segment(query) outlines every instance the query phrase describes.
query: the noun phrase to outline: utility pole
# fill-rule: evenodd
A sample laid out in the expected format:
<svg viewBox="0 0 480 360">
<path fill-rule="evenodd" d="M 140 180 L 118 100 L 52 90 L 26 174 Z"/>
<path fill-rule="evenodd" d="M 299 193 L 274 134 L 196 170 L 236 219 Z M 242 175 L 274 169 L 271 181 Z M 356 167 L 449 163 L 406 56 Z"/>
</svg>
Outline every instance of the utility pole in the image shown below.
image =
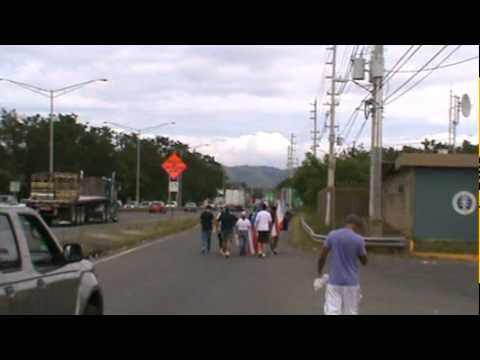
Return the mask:
<svg viewBox="0 0 480 360">
<path fill-rule="evenodd" d="M 372 220 L 377 221 L 382 219 L 382 147 L 383 99 L 383 82 L 385 74 L 384 59 L 384 45 L 375 45 L 372 53 L 370 65 L 370 80 L 373 84 L 373 109 L 372 128 L 371 151 L 370 186 L 369 216 Z"/>
<path fill-rule="evenodd" d="M 141 149 L 140 151 L 141 143 L 141 134 L 139 131 L 137 134 L 137 155 L 136 174 L 136 202 L 138 207 L 140 204 L 140 163 Z"/>
<path fill-rule="evenodd" d="M 458 96 L 454 96 L 453 99 L 454 104 L 453 109 L 453 122 L 452 127 L 453 129 L 452 134 L 452 138 L 453 142 L 452 143 L 453 152 L 455 155 L 456 151 L 456 143 L 457 127 L 459 123 L 460 118 L 461 106 L 462 106 L 460 97 Z"/>
<path fill-rule="evenodd" d="M 310 119 L 314 121 L 314 125 L 312 133 L 313 135 L 313 144 L 312 148 L 314 157 L 317 158 L 317 150 L 319 146 L 318 142 L 319 138 L 318 123 L 318 108 L 317 99 L 315 99 L 314 103 L 310 104 L 313 106 L 312 116 Z"/>
<path fill-rule="evenodd" d="M 288 148 L 288 158 L 287 163 L 288 175 L 290 179 L 292 179 L 294 175 L 294 169 L 295 163 L 294 159 L 295 149 L 295 135 L 291 133 L 290 140 L 290 144 Z M 287 201 L 290 206 L 291 206 L 293 197 L 292 190 L 291 186 L 287 191 Z"/>
<path fill-rule="evenodd" d="M 336 70 L 337 50 L 337 46 L 335 45 L 326 49 L 332 51 L 332 58 L 331 62 L 327 62 L 326 65 L 331 65 L 332 68 L 331 75 L 326 77 L 331 80 L 331 91 L 326 94 L 330 96 L 330 104 L 325 104 L 330 106 L 329 118 L 330 122 L 329 128 L 330 132 L 329 139 L 329 156 L 328 173 L 327 192 L 326 211 L 325 224 L 328 226 L 335 225 L 335 147 L 336 138 L 335 129 L 335 107 L 337 106 L 336 99 Z"/>
<path fill-rule="evenodd" d="M 291 134 L 290 141 L 290 145 L 288 149 L 288 159 L 287 164 L 289 176 L 291 179 L 294 175 L 294 168 L 295 164 L 294 163 L 295 145 L 295 135 L 293 134 Z"/>
<path fill-rule="evenodd" d="M 453 145 L 453 94 L 452 89 L 450 89 L 449 104 L 449 122 L 448 139 L 448 143 L 449 147 L 452 147 Z M 452 149 L 451 148 L 452 152 L 454 151 L 453 147 Z"/>
</svg>

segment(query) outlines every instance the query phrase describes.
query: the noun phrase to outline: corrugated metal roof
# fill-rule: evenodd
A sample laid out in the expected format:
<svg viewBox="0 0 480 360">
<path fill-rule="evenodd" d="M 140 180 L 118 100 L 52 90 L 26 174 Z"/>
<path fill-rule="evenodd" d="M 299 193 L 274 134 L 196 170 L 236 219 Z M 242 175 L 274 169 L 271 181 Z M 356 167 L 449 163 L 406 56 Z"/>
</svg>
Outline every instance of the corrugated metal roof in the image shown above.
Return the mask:
<svg viewBox="0 0 480 360">
<path fill-rule="evenodd" d="M 398 158 L 395 164 L 395 167 L 398 171 L 401 167 L 432 167 L 455 168 L 477 168 L 479 160 L 478 156 L 474 154 L 436 154 L 414 153 L 403 153 Z"/>
</svg>

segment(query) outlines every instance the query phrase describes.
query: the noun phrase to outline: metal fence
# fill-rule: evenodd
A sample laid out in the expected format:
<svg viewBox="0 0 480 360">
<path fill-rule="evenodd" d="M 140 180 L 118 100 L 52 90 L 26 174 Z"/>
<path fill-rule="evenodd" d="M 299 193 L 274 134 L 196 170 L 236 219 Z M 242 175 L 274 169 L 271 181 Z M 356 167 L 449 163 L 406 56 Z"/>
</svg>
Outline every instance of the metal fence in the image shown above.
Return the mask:
<svg viewBox="0 0 480 360">
<path fill-rule="evenodd" d="M 407 238 L 399 236 L 400 237 L 365 237 L 365 243 L 367 247 L 385 247 L 404 248 L 408 246 Z M 323 235 L 316 234 L 310 226 L 305 221 L 304 217 L 301 217 L 302 226 L 304 230 L 310 237 L 313 241 L 317 242 L 322 243 L 326 240 L 327 236 Z"/>
</svg>

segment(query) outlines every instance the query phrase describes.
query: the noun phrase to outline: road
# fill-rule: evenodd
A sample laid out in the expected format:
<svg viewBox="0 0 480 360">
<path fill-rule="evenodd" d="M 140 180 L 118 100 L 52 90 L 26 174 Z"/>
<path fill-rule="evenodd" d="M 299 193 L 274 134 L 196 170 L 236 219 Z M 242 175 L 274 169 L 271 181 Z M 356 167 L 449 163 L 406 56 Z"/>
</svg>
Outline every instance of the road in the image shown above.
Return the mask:
<svg viewBox="0 0 480 360">
<path fill-rule="evenodd" d="M 208 256 L 200 256 L 199 251 L 198 229 L 166 238 L 133 252 L 97 263 L 97 272 L 104 289 L 106 314 L 138 314 L 142 315 L 157 314 L 232 315 L 265 315 L 286 314 L 297 315 L 322 314 L 324 292 L 314 293 L 312 284 L 315 273 L 315 256 L 288 246 L 285 236 L 281 241 L 281 251 L 278 256 L 265 259 L 233 257 L 227 260 L 215 253 Z M 477 264 L 458 262 L 437 261 L 432 262 L 414 258 L 384 255 L 370 255 L 370 264 L 361 271 L 363 294 L 361 314 L 478 314 Z"/>
</svg>

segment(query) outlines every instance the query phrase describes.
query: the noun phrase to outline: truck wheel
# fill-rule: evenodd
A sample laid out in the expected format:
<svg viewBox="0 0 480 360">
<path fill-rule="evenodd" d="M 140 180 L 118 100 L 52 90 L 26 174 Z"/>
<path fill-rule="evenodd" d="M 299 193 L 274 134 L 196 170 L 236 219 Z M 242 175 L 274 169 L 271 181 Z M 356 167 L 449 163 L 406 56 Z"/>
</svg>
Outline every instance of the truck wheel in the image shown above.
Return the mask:
<svg viewBox="0 0 480 360">
<path fill-rule="evenodd" d="M 80 225 L 84 225 L 86 222 L 86 216 L 85 209 L 84 207 L 80 207 L 79 210 L 79 223 Z"/>
<path fill-rule="evenodd" d="M 83 315 L 90 316 L 98 315 L 102 315 L 102 314 L 97 307 L 93 304 L 88 304 L 85 309 Z"/>
</svg>

